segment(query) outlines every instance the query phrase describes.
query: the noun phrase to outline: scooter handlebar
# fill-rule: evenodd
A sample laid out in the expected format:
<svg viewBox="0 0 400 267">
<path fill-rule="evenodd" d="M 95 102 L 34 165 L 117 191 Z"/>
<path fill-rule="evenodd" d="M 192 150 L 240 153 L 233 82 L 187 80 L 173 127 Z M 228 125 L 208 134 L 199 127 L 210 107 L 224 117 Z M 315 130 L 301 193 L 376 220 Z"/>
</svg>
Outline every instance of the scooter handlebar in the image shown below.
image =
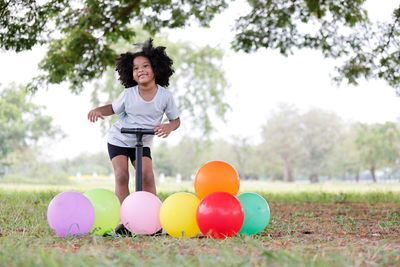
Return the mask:
<svg viewBox="0 0 400 267">
<path fill-rule="evenodd" d="M 121 133 L 136 134 L 143 134 L 154 135 L 155 133 L 154 129 L 150 129 L 136 128 L 121 128 Z"/>
</svg>

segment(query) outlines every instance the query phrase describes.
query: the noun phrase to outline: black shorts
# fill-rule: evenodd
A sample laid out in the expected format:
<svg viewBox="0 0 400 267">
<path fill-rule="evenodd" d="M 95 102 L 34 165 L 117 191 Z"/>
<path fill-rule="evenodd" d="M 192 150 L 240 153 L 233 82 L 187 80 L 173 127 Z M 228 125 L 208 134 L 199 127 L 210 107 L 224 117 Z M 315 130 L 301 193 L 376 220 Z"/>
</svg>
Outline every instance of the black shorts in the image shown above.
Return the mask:
<svg viewBox="0 0 400 267">
<path fill-rule="evenodd" d="M 124 155 L 130 158 L 131 162 L 134 162 L 136 159 L 136 148 L 128 147 L 121 147 L 113 145 L 108 143 L 108 151 L 110 159 L 111 160 L 116 156 L 120 155 Z M 143 157 L 147 157 L 151 159 L 152 159 L 151 155 L 151 151 L 149 147 L 143 147 Z"/>
</svg>

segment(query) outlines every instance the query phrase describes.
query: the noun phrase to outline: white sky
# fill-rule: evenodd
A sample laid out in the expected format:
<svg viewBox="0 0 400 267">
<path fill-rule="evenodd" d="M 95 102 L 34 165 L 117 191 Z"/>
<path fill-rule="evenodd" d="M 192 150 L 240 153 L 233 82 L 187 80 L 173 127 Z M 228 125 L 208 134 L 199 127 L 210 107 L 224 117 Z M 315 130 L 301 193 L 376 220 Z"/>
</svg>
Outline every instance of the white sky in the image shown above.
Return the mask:
<svg viewBox="0 0 400 267">
<path fill-rule="evenodd" d="M 259 141 L 261 126 L 265 124 L 272 109 L 276 108 L 279 103 L 292 103 L 302 111 L 315 107 L 334 112 L 346 120 L 358 121 L 370 123 L 376 122 L 395 121 L 400 115 L 400 97 L 396 97 L 395 90 L 382 81 L 374 81 L 362 82 L 358 87 L 343 85 L 339 88 L 332 84 L 330 75 L 334 74 L 334 62 L 323 58 L 318 51 L 300 51 L 293 56 L 286 58 L 273 51 L 261 50 L 254 54 L 236 53 L 229 49 L 233 35 L 230 30 L 235 18 L 246 9 L 239 0 L 227 11 L 215 18 L 209 29 L 200 28 L 196 26 L 179 30 L 168 31 L 171 40 L 186 40 L 198 46 L 207 44 L 223 48 L 225 52 L 224 68 L 230 87 L 226 92 L 226 99 L 233 109 L 227 116 L 227 123 L 223 126 L 219 121 L 214 137 L 223 137 L 240 136 L 249 138 L 250 143 Z M 77 96 L 70 93 L 66 84 L 50 86 L 48 91 L 41 90 L 34 98 L 35 102 L 47 107 L 44 113 L 53 116 L 55 124 L 60 126 L 67 135 L 63 140 L 50 144 L 44 152 L 53 159 L 70 158 L 84 152 L 106 151 L 106 137 L 102 136 L 99 125 L 90 123 L 87 119 L 87 113 L 92 107 L 90 100 L 90 88 Z M 39 46 L 32 50 L 17 54 L 13 52 L 0 52 L 0 83 L 4 86 L 14 81 L 18 84 L 24 84 L 37 74 L 37 63 L 43 58 L 45 51 Z M 389 17 L 398 1 L 387 1 L 369 0 L 367 7 L 373 19 L 385 20 Z M 185 130 L 174 132 L 167 140 L 171 142 L 177 142 L 184 132 L 188 132 L 187 126 Z M 186 118 L 181 118 L 183 126 Z"/>
</svg>

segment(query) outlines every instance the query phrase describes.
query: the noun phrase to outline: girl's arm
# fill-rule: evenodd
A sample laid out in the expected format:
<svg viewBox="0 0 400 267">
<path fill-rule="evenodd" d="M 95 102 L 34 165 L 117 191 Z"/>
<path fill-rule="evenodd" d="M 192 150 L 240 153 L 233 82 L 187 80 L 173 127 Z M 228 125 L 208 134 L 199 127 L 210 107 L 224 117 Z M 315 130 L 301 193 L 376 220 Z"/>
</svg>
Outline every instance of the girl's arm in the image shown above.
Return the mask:
<svg viewBox="0 0 400 267">
<path fill-rule="evenodd" d="M 180 118 L 178 117 L 177 119 L 169 121 L 169 123 L 163 124 L 158 124 L 156 128 L 155 129 L 155 134 L 160 137 L 166 138 L 171 132 L 177 129 L 180 125 Z"/>
<path fill-rule="evenodd" d="M 88 113 L 88 118 L 91 122 L 95 122 L 99 119 L 98 118 L 104 119 L 104 116 L 109 116 L 114 114 L 114 112 L 111 104 L 109 104 L 104 106 L 98 107 L 92 110 Z"/>
</svg>

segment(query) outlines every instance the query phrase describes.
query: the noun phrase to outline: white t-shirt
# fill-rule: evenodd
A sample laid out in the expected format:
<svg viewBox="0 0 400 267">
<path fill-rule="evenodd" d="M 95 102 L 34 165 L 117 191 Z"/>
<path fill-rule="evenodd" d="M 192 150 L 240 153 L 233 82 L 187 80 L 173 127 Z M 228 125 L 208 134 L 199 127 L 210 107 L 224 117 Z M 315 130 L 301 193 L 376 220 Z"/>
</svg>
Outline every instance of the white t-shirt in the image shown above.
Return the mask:
<svg viewBox="0 0 400 267">
<path fill-rule="evenodd" d="M 154 98 L 150 101 L 146 101 L 141 97 L 137 86 L 126 88 L 112 104 L 112 107 L 115 114 L 121 114 L 118 121 L 111 126 L 108 135 L 108 143 L 116 146 L 125 147 L 135 147 L 136 143 L 136 136 L 133 134 L 123 134 L 120 132 L 121 128 L 134 128 L 155 129 L 156 125 L 161 123 L 164 114 L 164 112 L 169 120 L 174 120 L 179 117 L 179 113 L 174 101 L 172 94 L 168 90 L 157 84 L 158 89 Z M 144 135 L 142 140 L 145 147 L 149 147 L 154 135 Z"/>
</svg>

